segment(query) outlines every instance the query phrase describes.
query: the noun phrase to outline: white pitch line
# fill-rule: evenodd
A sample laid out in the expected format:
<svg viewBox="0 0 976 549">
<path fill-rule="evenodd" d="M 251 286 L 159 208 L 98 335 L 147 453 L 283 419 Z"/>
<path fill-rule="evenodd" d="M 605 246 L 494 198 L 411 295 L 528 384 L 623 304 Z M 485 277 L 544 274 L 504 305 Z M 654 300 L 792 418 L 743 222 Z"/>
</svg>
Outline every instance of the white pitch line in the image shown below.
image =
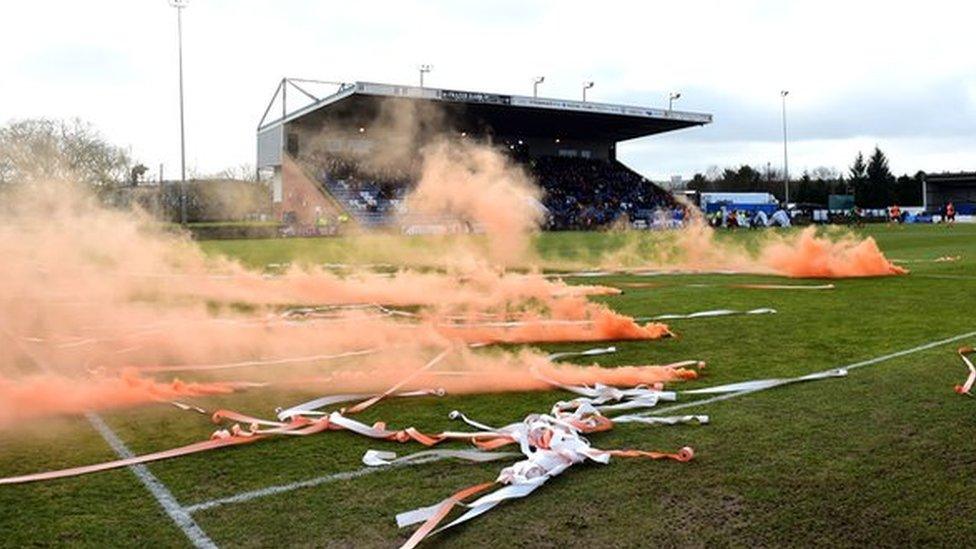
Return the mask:
<svg viewBox="0 0 976 549">
<path fill-rule="evenodd" d="M 255 499 L 287 492 L 302 488 L 313 487 L 341 480 L 349 480 L 397 467 L 434 462 L 445 458 L 433 457 L 429 459 L 415 461 L 408 464 L 383 467 L 367 467 L 356 470 L 332 474 L 284 485 L 273 486 L 186 506 L 181 509 L 190 514 L 229 504 L 241 503 Z M 976 336 L 976 331 L 947 338 L 840 367 L 849 370 L 864 367 L 926 350 L 967 338 Z M 738 397 L 760 391 L 758 390 L 749 390 L 720 395 L 706 399 L 671 406 L 649 412 L 647 415 L 658 415 L 686 408 L 701 406 Z M 838 368 L 831 368 L 823 372 L 835 371 Z"/>
<path fill-rule="evenodd" d="M 960 280 L 976 280 L 976 276 L 968 275 L 946 274 L 927 274 L 923 273 L 915 274 L 914 273 L 909 276 L 916 277 L 937 279 Z"/>
<path fill-rule="evenodd" d="M 850 370 L 872 365 L 937 347 L 950 343 L 976 336 L 976 330 L 948 338 L 927 343 L 908 349 L 903 350 L 844 366 L 838 368 Z M 646 415 L 660 415 L 665 413 L 687 408 L 701 406 L 716 402 L 727 400 L 760 391 L 754 389 L 725 394 L 701 400 L 679 404 L 651 411 Z M 819 373 L 824 373 L 838 369 L 834 367 Z"/>
<path fill-rule="evenodd" d="M 217 546 L 179 503 L 167 487 L 143 464 L 136 464 L 128 467 L 155 498 L 166 513 L 183 532 L 196 548 L 216 549 Z M 112 448 L 119 458 L 124 459 L 135 457 L 133 453 L 109 426 L 96 414 L 88 411 L 85 415 L 89 422 Z M 0 335 L 4 335 L 9 339 L 32 361 L 44 372 L 51 372 L 52 368 L 43 357 L 37 355 L 19 339 L 14 336 L 0 325 Z"/>
<path fill-rule="evenodd" d="M 241 493 L 235 495 L 203 502 L 183 507 L 184 512 L 190 514 L 229 504 L 242 503 L 250 500 L 292 491 L 297 489 L 314 487 L 342 480 L 349 480 L 379 472 L 410 465 L 423 464 L 442 460 L 447 458 L 433 456 L 428 458 L 420 459 L 399 465 L 396 464 L 382 467 L 365 467 L 360 469 L 326 475 L 303 481 L 282 485 L 278 485 Z"/>
<path fill-rule="evenodd" d="M 195 521 L 191 516 L 188 509 L 180 505 L 169 489 L 143 464 L 129 465 L 129 468 L 154 497 L 166 513 L 181 530 L 195 547 L 199 548 L 216 549 L 216 545 Z M 88 420 L 121 459 L 126 459 L 134 457 L 133 453 L 109 426 L 96 414 L 90 412 L 85 414 Z"/>
</svg>

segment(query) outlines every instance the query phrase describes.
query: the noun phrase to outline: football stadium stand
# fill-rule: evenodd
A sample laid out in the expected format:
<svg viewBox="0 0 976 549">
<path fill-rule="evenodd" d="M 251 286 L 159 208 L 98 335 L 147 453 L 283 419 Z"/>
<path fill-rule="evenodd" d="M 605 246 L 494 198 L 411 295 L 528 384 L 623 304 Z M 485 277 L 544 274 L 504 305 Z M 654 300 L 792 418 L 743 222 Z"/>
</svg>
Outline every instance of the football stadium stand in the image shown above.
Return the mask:
<svg viewBox="0 0 976 549">
<path fill-rule="evenodd" d="M 420 175 L 418 144 L 433 135 L 490 143 L 526 169 L 544 191 L 542 203 L 548 212 L 547 228 L 572 229 L 605 226 L 621 218 L 651 220 L 657 210 L 674 206 L 673 196 L 617 160 L 616 145 L 621 141 L 710 123 L 712 115 L 623 105 L 361 82 L 339 85 L 338 91 L 321 98 L 306 90 L 308 80 L 282 79 L 257 129 L 257 167 L 270 182 L 275 215 L 287 223 L 310 226 L 337 219 L 354 222 L 365 228 L 403 228 L 404 220 L 411 218 L 404 199 Z M 300 91 L 306 104 L 291 111 L 284 100 L 288 89 Z M 280 118 L 268 121 L 268 116 L 277 100 L 281 105 Z"/>
<path fill-rule="evenodd" d="M 939 215 L 944 215 L 946 205 L 951 202 L 959 216 L 976 216 L 976 172 L 953 172 L 951 173 L 941 173 L 925 174 L 923 190 L 925 201 L 925 210 Z"/>
</svg>

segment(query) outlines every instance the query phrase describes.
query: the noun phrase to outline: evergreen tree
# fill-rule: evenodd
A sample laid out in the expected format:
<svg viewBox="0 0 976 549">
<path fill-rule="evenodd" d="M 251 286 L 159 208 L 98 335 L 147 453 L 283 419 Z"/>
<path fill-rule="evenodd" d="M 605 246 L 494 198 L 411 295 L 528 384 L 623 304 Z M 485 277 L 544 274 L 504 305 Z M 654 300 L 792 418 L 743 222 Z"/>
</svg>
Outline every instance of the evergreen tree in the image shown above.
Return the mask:
<svg viewBox="0 0 976 549">
<path fill-rule="evenodd" d="M 867 178 L 867 167 L 864 161 L 863 153 L 858 152 L 854 162 L 850 168 L 850 176 L 853 181 L 862 180 Z"/>
<path fill-rule="evenodd" d="M 914 176 L 902 175 L 897 180 L 894 194 L 896 203 L 900 205 L 917 206 L 922 206 L 922 180 L 924 177 L 924 172 L 918 172 Z"/>
<path fill-rule="evenodd" d="M 867 178 L 867 166 L 864 160 L 863 154 L 859 151 L 854 161 L 849 170 L 850 178 L 850 184 L 853 189 L 855 196 L 855 201 L 858 206 L 864 207 L 868 207 L 869 192 L 866 184 Z"/>
<path fill-rule="evenodd" d="M 887 158 L 883 152 L 876 146 L 867 166 L 867 178 L 870 198 L 869 203 L 870 207 L 880 208 L 887 207 L 893 203 L 893 192 L 895 184 L 895 178 L 890 171 Z"/>
<path fill-rule="evenodd" d="M 795 201 L 799 203 L 818 203 L 818 192 L 816 188 L 820 182 L 815 183 L 811 177 L 809 171 L 804 171 L 804 172 L 800 179 L 798 189 L 795 195 Z"/>
</svg>

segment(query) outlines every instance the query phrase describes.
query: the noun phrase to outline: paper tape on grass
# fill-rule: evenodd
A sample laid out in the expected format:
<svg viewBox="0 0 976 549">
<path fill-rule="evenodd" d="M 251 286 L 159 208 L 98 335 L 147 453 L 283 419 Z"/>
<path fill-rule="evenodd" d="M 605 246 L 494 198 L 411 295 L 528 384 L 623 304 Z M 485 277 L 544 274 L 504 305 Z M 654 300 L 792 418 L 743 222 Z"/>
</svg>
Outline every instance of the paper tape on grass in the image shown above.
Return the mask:
<svg viewBox="0 0 976 549">
<path fill-rule="evenodd" d="M 976 353 L 973 347 L 969 346 L 963 346 L 956 351 L 968 369 L 969 374 L 965 382 L 961 385 L 956 385 L 954 389 L 956 393 L 969 396 L 973 396 L 972 391 L 973 386 L 976 381 L 976 368 L 968 355 Z"/>
<path fill-rule="evenodd" d="M 440 502 L 398 514 L 395 519 L 400 528 L 421 524 L 402 547 L 411 549 L 430 536 L 468 521 L 509 500 L 526 497 L 548 481 L 574 465 L 590 461 L 602 464 L 608 464 L 611 457 L 677 461 L 686 462 L 693 458 L 695 452 L 688 446 L 674 453 L 630 449 L 606 450 L 593 447 L 583 435 L 612 429 L 613 422 L 588 402 L 580 401 L 571 406 L 558 402 L 548 414 L 531 414 L 521 422 L 495 429 L 471 420 L 458 412 L 452 413 L 451 418 L 462 420 L 484 433 L 492 432 L 497 440 L 518 446 L 523 459 L 503 469 L 494 481 L 477 484 L 460 490 Z M 627 419 L 622 421 L 658 425 L 676 425 L 684 423 L 707 423 L 707 416 L 678 416 L 647 420 L 643 418 Z M 371 450 L 363 458 L 364 464 L 377 466 L 394 464 L 386 456 Z M 490 453 L 470 451 L 453 456 L 472 461 L 487 461 Z M 464 511 L 445 525 L 440 525 L 456 507 Z M 431 451 L 404 457 L 399 460 L 430 458 Z M 640 393 L 624 390 L 616 396 L 622 401 Z M 470 502 L 464 500 L 495 488 L 495 490 Z"/>
</svg>

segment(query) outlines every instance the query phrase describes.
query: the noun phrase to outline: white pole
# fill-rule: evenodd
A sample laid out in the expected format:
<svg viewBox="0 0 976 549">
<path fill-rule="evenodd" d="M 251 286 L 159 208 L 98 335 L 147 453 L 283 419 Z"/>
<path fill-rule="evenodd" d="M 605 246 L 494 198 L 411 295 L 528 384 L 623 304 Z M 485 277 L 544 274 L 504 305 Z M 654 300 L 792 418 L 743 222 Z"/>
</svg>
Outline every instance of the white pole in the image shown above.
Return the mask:
<svg viewBox="0 0 976 549">
<path fill-rule="evenodd" d="M 789 180 L 790 182 L 788 163 L 787 136 L 786 105 L 786 97 L 789 93 L 788 89 L 781 91 L 782 105 L 783 140 L 784 170 L 785 201 L 788 205 L 790 200 L 789 191 Z"/>
<path fill-rule="evenodd" d="M 185 149 L 184 95 L 183 74 L 182 24 L 181 11 L 186 5 L 185 0 L 180 1 L 176 0 L 171 4 L 177 9 L 178 29 L 179 74 L 180 129 L 181 153 L 181 172 L 180 195 L 180 209 L 181 225 L 186 225 L 187 221 L 186 186 Z"/>
</svg>

